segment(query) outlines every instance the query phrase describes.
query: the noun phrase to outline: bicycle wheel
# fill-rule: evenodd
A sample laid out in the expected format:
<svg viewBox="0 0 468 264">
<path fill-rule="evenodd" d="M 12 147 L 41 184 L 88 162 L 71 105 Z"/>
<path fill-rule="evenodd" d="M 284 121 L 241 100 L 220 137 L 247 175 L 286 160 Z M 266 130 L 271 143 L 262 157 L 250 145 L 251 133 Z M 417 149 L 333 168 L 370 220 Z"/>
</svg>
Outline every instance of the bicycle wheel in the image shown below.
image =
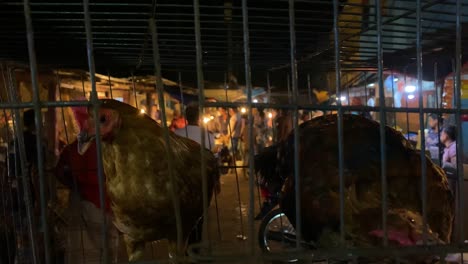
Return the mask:
<svg viewBox="0 0 468 264">
<path fill-rule="evenodd" d="M 295 249 L 295 229 L 289 221 L 285 214 L 284 214 L 279 207 L 269 212 L 263 219 L 260 225 L 258 234 L 259 244 L 260 248 L 265 252 L 283 252 L 289 250 Z M 297 260 L 292 260 L 288 262 L 293 262 Z"/>
</svg>

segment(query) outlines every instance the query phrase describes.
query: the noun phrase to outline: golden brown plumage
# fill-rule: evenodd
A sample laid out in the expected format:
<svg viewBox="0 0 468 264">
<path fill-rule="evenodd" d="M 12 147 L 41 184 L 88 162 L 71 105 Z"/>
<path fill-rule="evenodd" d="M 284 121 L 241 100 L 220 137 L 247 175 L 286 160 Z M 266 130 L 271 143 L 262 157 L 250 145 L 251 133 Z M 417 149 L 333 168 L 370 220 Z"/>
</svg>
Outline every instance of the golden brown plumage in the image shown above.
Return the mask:
<svg viewBox="0 0 468 264">
<path fill-rule="evenodd" d="M 335 233 L 339 232 L 339 197 L 337 115 L 329 115 L 314 119 L 299 126 L 300 142 L 299 157 L 300 163 L 302 232 L 304 239 L 316 241 L 323 239 L 324 229 Z M 361 246 L 375 245 L 368 233 L 377 228 L 381 221 L 380 140 L 379 123 L 354 115 L 343 115 L 345 198 L 345 226 L 347 239 L 350 245 Z M 405 210 L 410 214 L 418 214 L 413 212 L 422 212 L 421 187 L 421 166 L 420 153 L 412 148 L 407 140 L 398 132 L 386 126 L 386 132 L 388 200 L 388 210 Z M 427 213 L 429 226 L 443 242 L 449 241 L 454 213 L 454 202 L 445 173 L 428 158 L 426 158 L 427 178 Z M 293 140 L 292 133 L 288 140 L 280 148 L 280 166 L 282 175 L 288 177 L 283 188 L 283 198 L 280 204 L 282 209 L 294 225 L 295 223 L 295 195 L 293 169 Z M 399 226 L 391 220 L 398 218 L 388 217 L 388 227 Z M 373 211 L 373 217 L 362 217 Z"/>
<path fill-rule="evenodd" d="M 173 204 L 170 191 L 171 185 L 168 168 L 168 152 L 172 151 L 175 186 L 174 187 L 180 202 L 180 211 L 182 219 L 183 236 L 186 240 L 202 215 L 203 206 L 200 145 L 193 141 L 170 133 L 170 142 L 169 147 L 164 143 L 163 128 L 148 116 L 139 113 L 138 109 L 114 100 L 101 100 L 102 104 L 100 113 L 103 165 L 106 178 L 106 185 L 112 204 L 116 227 L 125 235 L 130 260 L 138 260 L 143 252 L 145 241 L 153 241 L 167 238 L 171 242 L 176 242 L 176 222 Z M 209 200 L 218 181 L 218 175 L 215 158 L 209 150 L 205 151 L 208 180 Z M 94 120 L 88 120 L 87 138 L 91 138 L 94 131 L 92 127 Z"/>
</svg>

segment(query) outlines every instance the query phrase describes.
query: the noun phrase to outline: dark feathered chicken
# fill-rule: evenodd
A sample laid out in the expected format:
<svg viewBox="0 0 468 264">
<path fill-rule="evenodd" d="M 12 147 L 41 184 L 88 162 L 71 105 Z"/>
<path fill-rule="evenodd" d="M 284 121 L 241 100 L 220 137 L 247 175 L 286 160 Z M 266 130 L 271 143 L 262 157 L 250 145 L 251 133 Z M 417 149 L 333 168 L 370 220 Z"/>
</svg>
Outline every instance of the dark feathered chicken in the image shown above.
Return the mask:
<svg viewBox="0 0 468 264">
<path fill-rule="evenodd" d="M 168 170 L 168 153 L 172 151 L 175 183 L 175 188 L 180 202 L 183 236 L 186 240 L 202 215 L 203 205 L 200 145 L 193 141 L 170 133 L 170 150 L 163 139 L 163 128 L 148 116 L 140 114 L 139 110 L 126 104 L 113 100 L 101 100 L 102 105 L 98 116 L 101 125 L 100 130 L 102 138 L 102 152 L 107 191 L 110 198 L 115 219 L 115 225 L 125 236 L 130 261 L 139 259 L 143 253 L 145 242 L 167 238 L 172 246 L 176 240 L 176 222 L 170 188 L 172 188 Z M 209 150 L 205 152 L 208 181 L 209 200 L 219 179 L 215 159 Z M 81 135 L 80 152 L 84 152 L 95 135 L 94 120 L 91 115 Z"/>
<path fill-rule="evenodd" d="M 328 115 L 303 123 L 299 128 L 300 140 L 299 149 L 301 192 L 302 234 L 305 240 L 318 242 L 318 246 L 329 247 L 334 243 L 324 243 L 324 234 L 339 234 L 339 221 L 340 217 L 339 194 L 337 115 Z M 378 236 L 378 226 L 381 220 L 380 136 L 378 123 L 356 115 L 344 115 L 343 120 L 344 147 L 345 207 L 345 220 L 346 238 L 351 246 L 375 246 L 372 237 Z M 407 140 L 398 132 L 386 126 L 386 141 L 388 197 L 388 210 L 402 210 L 414 215 L 418 212 L 422 212 L 421 187 L 421 164 L 420 153 L 412 148 Z M 448 242 L 451 233 L 454 214 L 454 201 L 444 172 L 426 157 L 427 179 L 427 213 L 429 226 L 439 237 L 441 241 Z M 287 141 L 280 145 L 279 150 L 280 173 L 288 177 L 283 188 L 283 195 L 280 206 L 293 224 L 295 224 L 295 195 L 293 166 L 293 133 Z M 398 224 L 389 215 L 388 222 L 388 229 L 405 233 Z M 419 229 L 423 229 L 421 223 Z"/>
</svg>

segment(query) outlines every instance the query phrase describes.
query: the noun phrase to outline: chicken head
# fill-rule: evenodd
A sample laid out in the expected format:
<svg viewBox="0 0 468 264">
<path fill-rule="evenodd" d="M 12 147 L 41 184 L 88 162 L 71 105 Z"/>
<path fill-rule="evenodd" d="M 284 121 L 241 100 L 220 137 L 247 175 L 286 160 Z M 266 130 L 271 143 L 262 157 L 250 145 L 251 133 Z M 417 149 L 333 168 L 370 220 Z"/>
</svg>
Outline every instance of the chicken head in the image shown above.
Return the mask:
<svg viewBox="0 0 468 264">
<path fill-rule="evenodd" d="M 96 118 L 92 113 L 92 109 L 88 109 L 88 119 L 83 122 L 81 130 L 78 136 L 78 151 L 82 156 L 89 147 L 91 143 L 96 137 L 96 125 L 95 119 L 97 118 L 99 121 L 99 129 L 100 135 L 103 141 L 111 141 L 115 136 L 119 129 L 121 124 L 121 120 L 119 112 L 115 110 L 106 108 L 101 108 Z"/>
</svg>

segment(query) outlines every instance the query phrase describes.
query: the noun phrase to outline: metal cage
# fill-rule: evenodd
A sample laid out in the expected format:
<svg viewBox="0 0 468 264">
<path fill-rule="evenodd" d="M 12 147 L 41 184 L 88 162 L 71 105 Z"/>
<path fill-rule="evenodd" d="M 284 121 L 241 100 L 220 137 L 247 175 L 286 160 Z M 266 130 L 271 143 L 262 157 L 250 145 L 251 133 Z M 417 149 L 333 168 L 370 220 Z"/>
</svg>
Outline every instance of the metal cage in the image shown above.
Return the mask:
<svg viewBox="0 0 468 264">
<path fill-rule="evenodd" d="M 181 103 L 188 99 L 181 81 L 193 84 L 197 91 L 192 100 L 198 101 L 201 116 L 209 107 L 245 107 L 248 127 L 248 145 L 251 150 L 255 149 L 253 109 L 281 109 L 292 111 L 293 164 L 295 191 L 295 249 L 277 253 L 265 253 L 258 249 L 256 216 L 258 201 L 254 163 L 254 152 L 250 151 L 244 166 L 234 165 L 238 200 L 230 203 L 239 215 L 240 235 L 229 243 L 205 233 L 200 244 L 190 245 L 187 256 L 176 256 L 172 261 L 268 263 L 272 261 L 319 260 L 359 262 L 360 257 L 384 257 L 399 262 L 409 255 L 438 255 L 443 263 L 447 254 L 467 252 L 465 228 L 464 166 L 466 106 L 463 65 L 466 61 L 462 25 L 468 21 L 468 2 L 461 0 L 409 0 L 381 1 L 348 0 L 202 1 L 139 1 L 117 2 L 108 1 L 50 2 L 25 0 L 0 2 L 2 17 L 0 51 L 4 89 L 0 104 L 7 128 L 6 139 L 9 143 L 14 138 L 14 145 L 5 144 L 5 153 L 16 151 L 15 162 L 4 161 L 1 172 L 7 176 L 12 166 L 16 166 L 17 177 L 22 183 L 23 198 L 12 193 L 10 177 L 2 177 L 2 203 L 4 218 L 12 222 L 10 232 L 4 232 L 6 242 L 12 236 L 19 240 L 12 249 L 9 242 L 1 254 L 15 257 L 17 263 L 53 263 L 58 240 L 52 233 L 60 226 L 60 221 L 51 216 L 50 200 L 53 195 L 47 191 L 53 184 L 50 167 L 44 160 L 43 139 L 47 127 L 57 122 L 54 114 L 46 114 L 44 123 L 42 112 L 66 109 L 73 106 L 87 106 L 97 116 L 100 108 L 95 70 L 107 72 L 111 99 L 113 95 L 110 74 L 131 76 L 136 104 L 138 108 L 135 76 L 151 75 L 160 106 L 165 142 L 170 146 L 165 93 L 169 88 L 162 76 L 178 80 L 174 86 L 180 88 Z M 421 182 L 420 190 L 423 233 L 421 244 L 404 247 L 389 247 L 387 154 L 386 127 L 403 127 L 409 137 L 410 131 L 424 133 L 430 113 L 446 116 L 456 128 L 456 213 L 455 238 L 448 244 L 428 244 L 427 182 L 426 138 L 419 136 Z M 301 241 L 303 228 L 301 206 L 301 171 L 300 146 L 299 110 L 331 112 L 337 115 L 337 143 L 339 191 L 339 246 L 307 251 Z M 379 123 L 380 166 L 382 245 L 371 248 L 350 247 L 346 245 L 345 198 L 346 166 L 344 148 L 343 117 L 353 111 L 373 112 Z M 46 100 L 41 99 L 40 70 L 52 70 L 57 77 L 48 88 L 60 87 L 59 70 L 67 68 L 76 68 L 88 71 L 83 77 L 83 89 L 89 78 L 91 92 L 88 101 L 66 100 L 52 92 Z M 29 170 L 21 117 L 23 109 L 34 108 L 39 201 L 32 201 L 28 177 Z M 204 230 L 216 230 L 218 234 L 231 227 L 220 224 L 207 197 L 208 185 L 204 176 L 203 189 L 194 191 L 205 193 L 203 202 Z M 248 170 L 247 196 L 247 220 L 244 224 L 237 171 L 239 167 Z M 105 204 L 101 138 L 97 129 L 96 141 L 100 204 Z M 108 233 L 112 224 L 103 219 L 101 224 L 102 246 L 98 262 L 110 263 Z M 204 80 L 214 80 L 222 83 L 226 93 L 226 100 L 208 101 L 205 93 L 211 84 Z M 227 100 L 234 72 L 244 84 L 245 101 Z M 20 98 L 18 72 L 29 74 L 32 90 L 30 102 Z M 177 245 L 183 244 L 181 219 L 177 191 L 171 188 L 177 228 Z M 323 85 L 331 99 L 327 104 L 319 104 L 313 94 L 312 85 Z M 254 91 L 256 86 L 265 86 L 265 102 L 254 101 Z M 370 89 L 379 95 L 377 105 L 367 105 Z M 24 206 L 24 215 L 7 211 L 14 203 Z M 172 154 L 167 152 L 170 181 L 174 180 Z M 351 97 L 361 97 L 367 103 L 357 106 L 350 105 Z M 404 79 L 403 88 L 394 86 L 396 77 Z M 205 127 L 201 126 L 201 145 L 205 145 Z M 206 174 L 206 164 L 201 163 L 202 175 Z M 13 120 L 8 129 L 7 115 Z M 405 90 L 410 79 L 413 88 Z M 424 88 L 432 85 L 430 95 Z M 105 209 L 102 209 L 103 218 L 107 220 Z M 203 150 L 196 155 L 207 155 Z M 270 99 L 277 96 L 276 102 Z"/>
</svg>

